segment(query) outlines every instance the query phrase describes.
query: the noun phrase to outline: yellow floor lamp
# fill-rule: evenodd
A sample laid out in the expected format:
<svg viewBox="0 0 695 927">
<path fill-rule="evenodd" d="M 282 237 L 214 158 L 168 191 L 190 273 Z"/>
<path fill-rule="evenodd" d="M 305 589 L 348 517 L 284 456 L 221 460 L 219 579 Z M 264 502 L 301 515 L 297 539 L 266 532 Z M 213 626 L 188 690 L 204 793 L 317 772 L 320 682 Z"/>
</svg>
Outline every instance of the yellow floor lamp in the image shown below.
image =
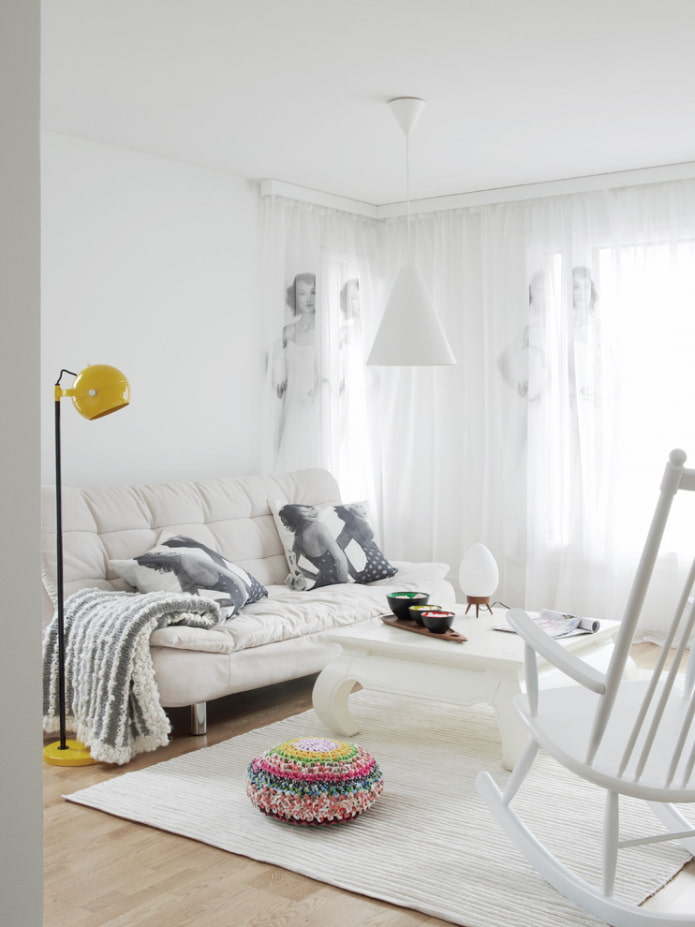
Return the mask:
<svg viewBox="0 0 695 927">
<path fill-rule="evenodd" d="M 128 405 L 130 396 L 129 383 L 124 374 L 115 367 L 107 365 L 90 365 L 78 374 L 65 369 L 61 370 L 54 389 L 55 409 L 55 456 L 56 536 L 57 566 L 56 570 L 57 590 L 58 682 L 60 740 L 45 746 L 43 752 L 45 761 L 54 765 L 67 766 L 82 766 L 94 762 L 87 747 L 78 741 L 66 738 L 65 647 L 63 569 L 61 445 L 60 410 L 60 400 L 64 397 L 71 397 L 78 412 L 89 420 L 100 418 Z M 75 377 L 71 388 L 62 390 L 60 383 L 64 373 Z"/>
</svg>

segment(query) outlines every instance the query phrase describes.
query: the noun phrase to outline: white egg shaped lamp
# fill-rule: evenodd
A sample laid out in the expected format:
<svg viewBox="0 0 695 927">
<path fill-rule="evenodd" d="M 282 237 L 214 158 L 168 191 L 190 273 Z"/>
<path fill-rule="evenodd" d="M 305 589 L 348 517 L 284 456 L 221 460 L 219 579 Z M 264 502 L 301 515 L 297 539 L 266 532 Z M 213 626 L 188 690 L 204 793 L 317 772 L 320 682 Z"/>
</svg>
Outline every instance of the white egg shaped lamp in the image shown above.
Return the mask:
<svg viewBox="0 0 695 927">
<path fill-rule="evenodd" d="M 494 557 L 488 548 L 482 543 L 474 543 L 465 553 L 462 559 L 459 571 L 459 582 L 462 590 L 466 596 L 467 605 L 466 614 L 474 604 L 477 618 L 479 615 L 479 607 L 484 606 L 491 614 L 490 600 L 497 587 L 499 579 L 499 571 Z"/>
</svg>

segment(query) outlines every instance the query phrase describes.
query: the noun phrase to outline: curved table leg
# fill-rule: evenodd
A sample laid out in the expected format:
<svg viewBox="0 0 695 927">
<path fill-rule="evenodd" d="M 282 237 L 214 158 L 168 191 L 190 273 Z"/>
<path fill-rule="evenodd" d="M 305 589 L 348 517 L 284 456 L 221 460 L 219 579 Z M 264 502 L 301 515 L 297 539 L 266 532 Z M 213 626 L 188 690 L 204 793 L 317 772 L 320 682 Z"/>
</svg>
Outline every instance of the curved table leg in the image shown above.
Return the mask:
<svg viewBox="0 0 695 927">
<path fill-rule="evenodd" d="M 348 697 L 358 679 L 349 675 L 351 660 L 343 658 L 339 659 L 325 667 L 318 677 L 313 688 L 312 698 L 313 706 L 320 720 L 330 729 L 344 736 L 351 736 L 358 732 L 359 727 L 351 716 L 348 705 Z"/>
<path fill-rule="evenodd" d="M 502 764 L 505 769 L 511 770 L 526 746 L 528 741 L 528 732 L 523 722 L 513 706 L 512 701 L 513 697 L 521 693 L 519 682 L 511 679 L 500 683 L 492 702 L 498 720 L 502 749 Z"/>
</svg>

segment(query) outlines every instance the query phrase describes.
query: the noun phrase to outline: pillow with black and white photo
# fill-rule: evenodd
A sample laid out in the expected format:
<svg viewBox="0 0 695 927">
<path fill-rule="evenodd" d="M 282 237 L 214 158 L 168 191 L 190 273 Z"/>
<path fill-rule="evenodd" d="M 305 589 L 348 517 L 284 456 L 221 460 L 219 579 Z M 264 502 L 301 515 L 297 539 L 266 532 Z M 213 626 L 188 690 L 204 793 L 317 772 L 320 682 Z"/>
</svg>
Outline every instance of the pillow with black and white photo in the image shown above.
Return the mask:
<svg viewBox="0 0 695 927">
<path fill-rule="evenodd" d="M 219 605 L 224 619 L 232 618 L 246 605 L 268 595 L 265 587 L 249 573 L 203 543 L 182 535 L 174 535 L 163 539 L 151 550 L 129 560 L 112 560 L 109 565 L 130 585 L 142 592 L 166 591 L 171 592 L 184 592 L 212 599 Z"/>
<path fill-rule="evenodd" d="M 387 560 L 376 542 L 365 502 L 319 506 L 268 500 L 285 553 L 289 569 L 287 584 L 298 590 L 307 590 L 326 585 L 349 582 L 368 583 L 393 576 L 398 571 Z"/>
</svg>

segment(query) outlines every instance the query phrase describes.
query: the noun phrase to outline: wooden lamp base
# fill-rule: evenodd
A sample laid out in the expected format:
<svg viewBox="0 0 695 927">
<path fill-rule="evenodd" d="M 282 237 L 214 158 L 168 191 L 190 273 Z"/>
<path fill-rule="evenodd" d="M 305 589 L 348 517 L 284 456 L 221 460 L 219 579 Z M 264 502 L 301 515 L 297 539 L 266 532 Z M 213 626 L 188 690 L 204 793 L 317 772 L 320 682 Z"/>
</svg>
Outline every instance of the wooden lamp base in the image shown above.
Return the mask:
<svg viewBox="0 0 695 927">
<path fill-rule="evenodd" d="M 479 617 L 479 610 L 481 606 L 487 609 L 492 615 L 492 610 L 490 606 L 490 596 L 467 596 L 466 598 L 468 603 L 465 614 L 467 614 L 472 605 L 475 605 L 475 618 Z"/>
</svg>

